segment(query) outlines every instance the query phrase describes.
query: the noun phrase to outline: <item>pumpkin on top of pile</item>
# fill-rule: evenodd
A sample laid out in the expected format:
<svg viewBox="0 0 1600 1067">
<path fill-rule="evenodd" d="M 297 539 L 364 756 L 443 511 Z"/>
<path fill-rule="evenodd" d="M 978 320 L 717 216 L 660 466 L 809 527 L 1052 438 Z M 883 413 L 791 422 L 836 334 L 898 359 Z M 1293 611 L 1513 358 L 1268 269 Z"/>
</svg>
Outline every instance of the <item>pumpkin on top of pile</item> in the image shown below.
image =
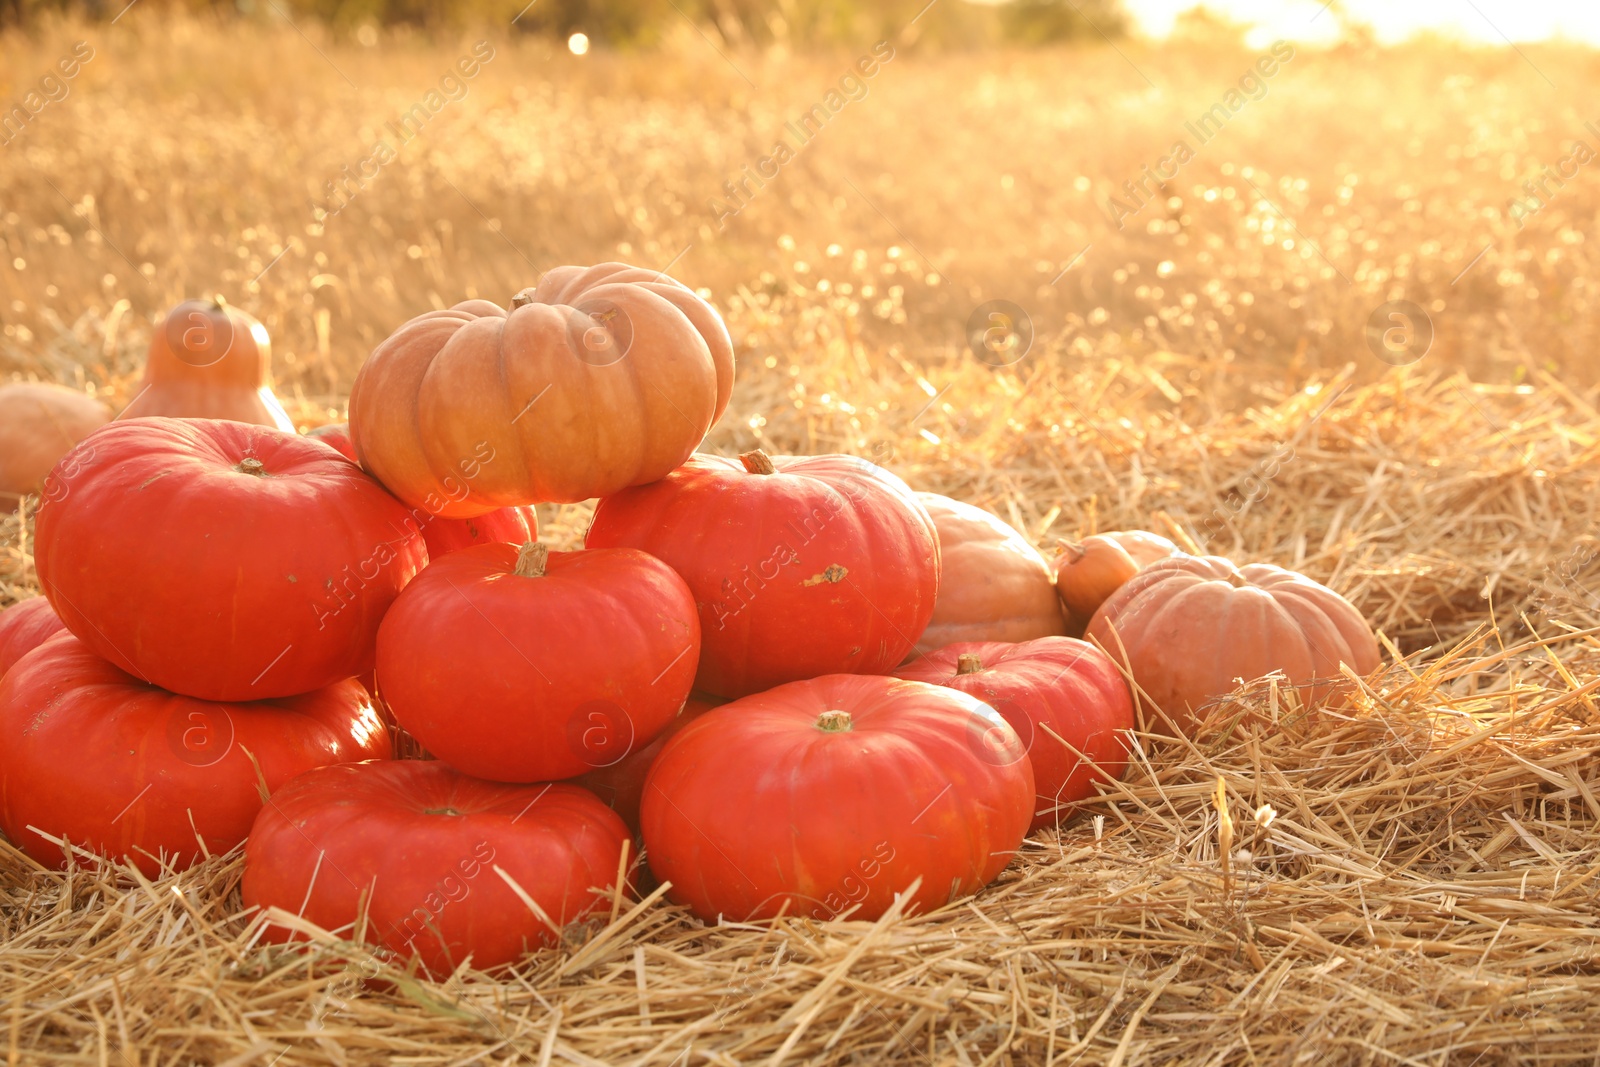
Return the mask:
<svg viewBox="0 0 1600 1067">
<path fill-rule="evenodd" d="M 695 451 L 732 395 L 734 350 L 720 315 L 694 291 L 660 273 L 615 263 L 554 269 L 503 307 L 478 299 L 410 319 L 372 352 L 352 386 L 349 423 L 298 436 L 283 429 L 267 378 L 267 333 L 221 301 L 179 305 L 153 341 L 146 389 L 120 418 L 85 437 L 57 463 L 38 514 L 36 556 L 44 598 L 0 612 L 0 830 L 41 863 L 106 853 L 152 871 L 245 845 L 243 893 L 271 940 L 295 940 L 304 922 L 347 934 L 357 923 L 378 950 L 436 973 L 511 963 L 618 893 L 638 892 L 641 852 L 668 895 L 704 920 L 877 918 L 896 901 L 929 910 L 992 882 L 1031 832 L 1059 824 L 1125 770 L 1137 706 L 1181 729 L 1205 702 L 1231 690 L 1229 670 L 1282 671 L 1320 697 L 1338 665 L 1371 670 L 1358 616 L 1325 588 L 1288 573 L 1165 552 L 1160 562 L 1091 538 L 1052 565 L 1007 524 L 970 504 L 912 491 L 894 474 L 851 456 L 709 455 Z M 599 499 L 583 548 L 561 553 L 539 543 L 533 504 Z M 1204 639 L 1216 611 L 1253 636 L 1206 649 L 1208 673 L 1176 664 L 1165 643 Z M 433 758 L 394 759 L 402 731 Z"/>
</svg>

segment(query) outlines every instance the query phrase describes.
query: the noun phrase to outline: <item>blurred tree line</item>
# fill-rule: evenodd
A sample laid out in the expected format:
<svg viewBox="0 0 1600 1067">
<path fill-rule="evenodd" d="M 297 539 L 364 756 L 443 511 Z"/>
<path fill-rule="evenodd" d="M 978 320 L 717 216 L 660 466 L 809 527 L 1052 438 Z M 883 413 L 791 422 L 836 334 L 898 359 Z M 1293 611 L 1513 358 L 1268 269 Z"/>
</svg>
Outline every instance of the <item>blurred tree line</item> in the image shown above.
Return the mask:
<svg viewBox="0 0 1600 1067">
<path fill-rule="evenodd" d="M 139 0 L 142 7 L 167 6 L 243 19 L 316 18 L 341 31 L 368 25 L 398 25 L 427 30 L 515 20 L 516 30 L 565 38 L 573 32 L 585 32 L 596 44 L 614 47 L 650 47 L 688 19 L 731 46 L 785 44 L 797 46 L 851 43 L 899 36 L 914 20 L 917 40 L 958 48 L 1006 42 L 1036 44 L 1125 33 L 1127 23 L 1119 0 L 932 0 L 781 0 L 532 0 L 382 0 Z M 97 20 L 117 17 L 128 0 L 0 0 L 0 27 L 24 27 L 51 13 L 77 13 Z"/>
</svg>

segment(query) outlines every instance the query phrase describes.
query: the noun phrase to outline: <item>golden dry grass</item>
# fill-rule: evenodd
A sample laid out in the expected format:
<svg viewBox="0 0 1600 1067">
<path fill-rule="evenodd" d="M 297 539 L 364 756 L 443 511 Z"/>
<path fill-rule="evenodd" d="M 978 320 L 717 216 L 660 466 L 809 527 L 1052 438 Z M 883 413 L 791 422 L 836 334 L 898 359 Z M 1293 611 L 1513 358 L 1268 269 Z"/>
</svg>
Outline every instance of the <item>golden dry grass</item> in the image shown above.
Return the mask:
<svg viewBox="0 0 1600 1067">
<path fill-rule="evenodd" d="M 1293 565 L 1347 593 L 1389 640 L 1388 667 L 1347 714 L 1309 718 L 1260 685 L 1238 699 L 1266 709 L 1273 725 L 1180 749 L 1151 742 L 1127 780 L 1064 829 L 1035 839 L 995 888 L 929 916 L 706 929 L 660 901 L 584 931 L 507 977 L 360 986 L 361 952 L 331 941 L 310 958 L 257 948 L 228 857 L 146 886 L 122 869 L 47 873 L 0 846 L 0 1018 L 13 1061 L 307 1063 L 1560 1063 L 1600 1057 L 1600 881 L 1600 642 L 1600 398 L 1593 355 L 1595 182 L 1584 172 L 1518 229 L 1507 199 L 1586 130 L 1596 59 L 1573 49 L 1300 52 L 1124 231 L 1110 225 L 1103 200 L 1155 161 L 1255 58 L 1223 45 L 922 56 L 909 39 L 856 100 L 722 231 L 705 204 L 843 73 L 856 56 L 718 55 L 691 33 L 656 55 L 571 57 L 491 28 L 456 43 L 387 37 L 371 48 L 322 36 L 168 20 L 135 10 L 114 27 L 63 25 L 0 41 L 0 100 L 16 97 L 79 38 L 97 49 L 81 77 L 0 154 L 0 373 L 76 382 L 125 403 L 155 314 L 185 295 L 216 291 L 263 318 L 275 338 L 280 392 L 305 424 L 334 419 L 368 348 L 409 314 L 473 295 L 505 298 L 555 263 L 630 258 L 705 288 L 726 314 L 742 359 L 733 405 L 707 447 L 854 452 L 1007 517 L 1041 544 L 1096 529 L 1144 525 L 1229 555 Z M 482 75 L 340 213 L 315 223 L 309 200 L 480 38 L 498 49 Z M 1363 339 L 1370 311 L 1390 298 L 1428 307 L 1437 335 L 1425 359 L 1399 370 L 1376 361 Z M 1022 361 L 994 369 L 966 350 L 968 314 L 996 297 L 1025 306 L 1038 335 Z M 25 520 L 4 525 L 4 600 L 34 588 Z M 557 541 L 580 537 L 587 507 L 540 508 Z M 1218 778 L 1225 784 L 1232 849 L 1219 850 Z"/>
</svg>

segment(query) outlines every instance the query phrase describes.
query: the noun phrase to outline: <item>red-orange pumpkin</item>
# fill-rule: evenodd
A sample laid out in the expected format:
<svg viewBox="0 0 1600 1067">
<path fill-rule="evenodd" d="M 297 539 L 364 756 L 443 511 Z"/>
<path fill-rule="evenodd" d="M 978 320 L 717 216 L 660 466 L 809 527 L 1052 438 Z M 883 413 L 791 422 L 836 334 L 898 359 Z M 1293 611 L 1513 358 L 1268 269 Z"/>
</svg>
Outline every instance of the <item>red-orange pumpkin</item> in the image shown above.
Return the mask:
<svg viewBox="0 0 1600 1067">
<path fill-rule="evenodd" d="M 49 383 L 22 382 L 0 386 L 0 503 L 11 503 L 24 494 L 44 491 L 46 478 L 53 467 L 77 442 L 111 419 L 109 408 L 80 391 Z"/>
<path fill-rule="evenodd" d="M 1061 608 L 1045 559 L 1021 534 L 992 514 L 970 504 L 933 493 L 917 493 L 917 498 L 934 522 L 940 546 L 941 580 L 932 618 L 915 648 L 921 655 L 956 642 L 983 641 L 1017 642 L 1066 633 Z"/>
<path fill-rule="evenodd" d="M 1101 651 L 1084 641 L 1056 636 L 1017 643 L 977 642 L 951 644 L 900 668 L 899 677 L 950 687 L 974 696 L 996 710 L 1017 733 L 1025 746 L 1034 772 L 1036 795 L 1031 832 L 1052 826 L 1072 815 L 1072 805 L 1095 795 L 1094 782 L 1120 779 L 1127 766 L 1126 734 L 1135 726 L 1131 693 L 1117 666 Z"/>
<path fill-rule="evenodd" d="M 830 919 L 849 909 L 858 920 L 876 919 L 920 879 L 907 909 L 927 910 L 977 890 L 1001 873 L 1020 844 L 1032 815 L 1034 788 L 1031 766 L 1015 732 L 992 707 L 952 689 L 880 676 L 831 675 L 780 686 L 704 713 L 667 742 L 648 775 L 641 811 L 642 834 L 653 873 L 673 885 L 668 894 L 703 919 L 756 920 L 784 913 Z"/>
<path fill-rule="evenodd" d="M 62 849 L 30 828 L 116 858 L 127 857 L 148 875 L 157 872 L 159 856 L 184 867 L 208 852 L 223 853 L 242 842 L 267 794 L 312 767 L 391 756 L 390 740 L 365 690 L 352 678 L 296 696 L 246 702 L 211 702 L 167 692 L 123 672 L 64 631 L 53 636 L 18 660 L 0 682 L 0 825 L 11 842 L 42 864 L 62 864 Z"/>
<path fill-rule="evenodd" d="M 401 594 L 383 620 L 377 640 L 377 675 L 382 697 L 402 727 L 433 754 L 465 773 L 495 781 L 530 782 L 569 778 L 610 763 L 666 730 L 689 694 L 700 649 L 700 630 L 693 597 L 681 578 L 661 561 L 632 548 L 550 553 L 546 546 L 487 544 L 464 549 L 429 565 Z"/>
<path fill-rule="evenodd" d="M 786 682 L 835 673 L 878 674 L 903 662 L 931 618 L 939 586 L 939 547 L 932 521 L 902 481 L 882 468 L 851 456 L 771 457 L 757 449 L 734 460 L 699 453 L 660 482 L 623 491 L 600 502 L 585 540 L 589 548 L 636 547 L 666 562 L 686 580 L 699 610 L 702 638 L 700 667 L 693 688 L 727 697 L 747 695 Z"/>
<path fill-rule="evenodd" d="M 1062 603 L 1078 626 L 1082 627 L 1111 593 L 1149 564 L 1181 554 L 1176 545 L 1166 538 L 1144 531 L 1115 531 L 1104 534 L 1091 535 L 1080 542 L 1061 542 L 1062 552 L 1054 562 L 1055 586 Z"/>
<path fill-rule="evenodd" d="M 639 829 L 639 813 L 646 776 L 667 740 L 705 712 L 726 703 L 724 699 L 706 694 L 692 693 L 677 717 L 661 734 L 648 743 L 638 744 L 616 761 L 596 768 L 572 780 L 574 784 L 589 789 L 617 813 L 636 834 Z"/>
<path fill-rule="evenodd" d="M 547 271 L 537 287 L 517 293 L 508 311 L 487 300 L 471 300 L 409 320 L 374 350 L 354 381 L 349 406 L 351 431 L 361 464 L 404 501 L 449 518 L 471 517 L 509 505 L 580 501 L 660 479 L 686 460 L 727 405 L 735 372 L 731 342 L 719 314 L 689 288 L 658 272 L 609 262 L 592 268 L 560 267 Z"/>
<path fill-rule="evenodd" d="M 1366 676 L 1381 664 L 1372 629 L 1353 605 L 1329 588 L 1298 573 L 1264 563 L 1237 567 L 1225 558 L 1178 556 L 1151 564 L 1109 596 L 1090 622 L 1086 636 L 1123 664 L 1147 699 L 1141 700 L 1150 725 L 1188 735 L 1212 703 L 1234 691 L 1238 683 L 1281 672 L 1309 704 L 1325 701 L 1348 686 L 1340 664 Z"/>
<path fill-rule="evenodd" d="M 476 969 L 495 969 L 545 945 L 558 944 L 565 928 L 610 903 L 623 857 L 637 854 L 620 819 L 588 792 L 567 784 L 513 785 L 472 779 L 438 761 L 386 760 L 328 766 L 299 776 L 274 794 L 249 831 L 241 890 L 244 905 L 298 914 L 328 930 L 349 931 L 360 923 L 376 955 L 404 968 L 413 958 L 434 978 L 444 978 L 469 958 Z M 288 928 L 268 923 L 263 938 L 277 942 L 299 939 Z"/>
<path fill-rule="evenodd" d="M 0 678 L 20 658 L 47 639 L 65 628 L 64 624 L 52 609 L 47 598 L 36 596 L 0 611 Z"/>
<path fill-rule="evenodd" d="M 187 300 L 172 308 L 151 338 L 142 386 L 118 418 L 127 419 L 148 416 L 219 419 L 262 425 L 293 432 L 293 424 L 272 391 L 270 367 L 271 344 L 265 327 L 254 317 L 219 300 Z"/>
</svg>

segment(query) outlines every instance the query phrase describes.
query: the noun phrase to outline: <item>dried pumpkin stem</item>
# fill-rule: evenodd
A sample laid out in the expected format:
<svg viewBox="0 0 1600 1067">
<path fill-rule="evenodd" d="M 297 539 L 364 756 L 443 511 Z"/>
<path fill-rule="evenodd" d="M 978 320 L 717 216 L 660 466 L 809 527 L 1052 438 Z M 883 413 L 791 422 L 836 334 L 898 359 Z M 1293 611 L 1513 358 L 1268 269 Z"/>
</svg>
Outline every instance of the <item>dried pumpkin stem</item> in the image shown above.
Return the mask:
<svg viewBox="0 0 1600 1067">
<path fill-rule="evenodd" d="M 963 653 L 958 655 L 957 676 L 977 673 L 982 670 L 981 656 L 973 653 Z"/>
<path fill-rule="evenodd" d="M 265 466 L 260 460 L 254 457 L 247 457 L 234 466 L 234 470 L 237 472 L 258 477 L 265 477 L 267 474 Z"/>
<path fill-rule="evenodd" d="M 511 309 L 516 309 L 535 302 L 534 288 L 526 288 L 515 294 L 511 301 Z"/>
<path fill-rule="evenodd" d="M 514 574 L 521 577 L 540 577 L 545 575 L 548 561 L 549 549 L 547 545 L 537 542 L 528 542 L 521 547 L 514 569 Z"/>
<path fill-rule="evenodd" d="M 1239 570 L 1235 569 L 1230 571 L 1226 578 L 1229 584 L 1235 588 L 1241 588 L 1248 584 L 1248 581 Z"/>
<path fill-rule="evenodd" d="M 1064 540 L 1058 540 L 1058 545 L 1069 563 L 1077 563 L 1085 554 L 1086 550 L 1081 542 L 1076 542 Z"/>
<path fill-rule="evenodd" d="M 840 710 L 829 710 L 819 716 L 816 724 L 819 730 L 827 733 L 851 731 L 854 722 L 848 712 Z"/>
<path fill-rule="evenodd" d="M 739 455 L 740 460 L 749 474 L 770 475 L 778 472 L 769 455 L 759 448 Z"/>
</svg>

